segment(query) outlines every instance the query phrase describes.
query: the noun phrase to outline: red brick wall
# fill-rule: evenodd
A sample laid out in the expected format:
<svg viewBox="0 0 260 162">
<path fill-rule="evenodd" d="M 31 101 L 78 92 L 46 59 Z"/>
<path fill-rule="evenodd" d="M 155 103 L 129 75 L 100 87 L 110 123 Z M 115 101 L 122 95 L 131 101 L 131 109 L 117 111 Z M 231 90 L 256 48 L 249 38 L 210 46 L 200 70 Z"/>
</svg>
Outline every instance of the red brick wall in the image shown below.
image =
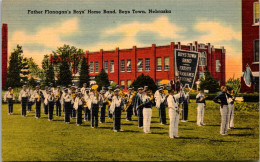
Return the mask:
<svg viewBox="0 0 260 162">
<path fill-rule="evenodd" d="M 6 84 L 7 74 L 7 68 L 8 52 L 8 28 L 7 24 L 3 24 L 2 27 L 2 87 L 4 88 Z"/>
<path fill-rule="evenodd" d="M 200 52 L 205 51 L 207 55 L 207 65 L 210 72 L 215 79 L 219 80 L 221 85 L 225 84 L 225 52 L 222 51 L 222 49 L 213 49 L 210 44 L 206 45 L 203 49 L 200 48 L 198 43 L 186 45 L 182 45 L 179 41 L 176 45 L 173 41 L 170 45 L 162 46 L 157 46 L 153 43 L 151 47 L 140 48 L 136 48 L 134 45 L 132 49 L 123 49 L 121 50 L 118 48 L 112 51 L 106 51 L 100 50 L 100 52 L 86 52 L 86 56 L 89 62 L 93 61 L 94 64 L 97 60 L 99 63 L 99 71 L 101 71 L 103 62 L 108 60 L 108 72 L 109 80 L 112 80 L 116 82 L 120 85 L 122 80 L 126 83 L 124 84 L 127 85 L 127 80 L 131 80 L 133 82 L 137 77 L 143 73 L 146 75 L 150 75 L 154 80 L 154 81 L 166 79 L 170 80 L 175 76 L 174 71 L 174 49 L 178 49 L 187 50 L 194 49 Z M 162 57 L 162 70 L 157 72 L 156 67 L 156 63 L 157 57 Z M 137 69 L 137 63 L 139 58 L 143 58 L 143 71 L 138 73 Z M 164 70 L 164 57 L 169 57 L 169 61 L 170 67 L 169 72 Z M 145 58 L 150 58 L 150 71 L 148 72 L 145 71 Z M 219 59 L 221 62 L 221 72 L 216 72 L 216 66 L 215 68 L 216 59 Z M 120 72 L 120 63 L 121 59 L 125 61 L 125 72 Z M 114 59 L 114 73 L 110 73 L 110 61 Z M 131 61 L 131 72 L 127 72 L 127 61 L 129 58 Z M 203 71 L 206 68 L 199 67 L 199 70 Z M 94 76 L 98 73 L 90 73 L 90 76 Z"/>
<path fill-rule="evenodd" d="M 258 2 L 258 0 L 242 0 L 242 72 L 244 72 L 247 64 L 248 64 L 253 72 L 259 72 L 259 63 L 254 63 L 254 54 L 253 49 L 254 51 L 254 45 L 253 41 L 257 39 L 259 39 L 259 24 L 258 26 L 254 26 L 253 23 L 253 6 L 254 2 Z M 254 92 L 254 86 L 248 87 L 245 84 L 243 78 L 241 78 L 241 91 L 250 93 Z"/>
</svg>

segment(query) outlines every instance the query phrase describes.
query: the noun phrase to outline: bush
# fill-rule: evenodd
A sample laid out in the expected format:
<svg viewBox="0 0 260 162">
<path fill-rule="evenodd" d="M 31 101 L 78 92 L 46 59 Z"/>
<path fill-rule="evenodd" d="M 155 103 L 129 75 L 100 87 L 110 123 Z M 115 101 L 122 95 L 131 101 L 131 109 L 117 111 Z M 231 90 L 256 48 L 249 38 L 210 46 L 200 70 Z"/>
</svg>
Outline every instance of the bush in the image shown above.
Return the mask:
<svg viewBox="0 0 260 162">
<path fill-rule="evenodd" d="M 235 102 L 235 110 L 238 111 L 259 111 L 259 103 L 245 102 Z"/>
<path fill-rule="evenodd" d="M 147 75 L 142 74 L 138 76 L 137 79 L 135 79 L 131 86 L 132 88 L 133 86 L 136 91 L 139 87 L 149 86 L 148 87 L 148 89 L 153 91 L 153 94 L 157 89 L 157 87 L 155 83 L 152 78 L 148 75 Z"/>
</svg>

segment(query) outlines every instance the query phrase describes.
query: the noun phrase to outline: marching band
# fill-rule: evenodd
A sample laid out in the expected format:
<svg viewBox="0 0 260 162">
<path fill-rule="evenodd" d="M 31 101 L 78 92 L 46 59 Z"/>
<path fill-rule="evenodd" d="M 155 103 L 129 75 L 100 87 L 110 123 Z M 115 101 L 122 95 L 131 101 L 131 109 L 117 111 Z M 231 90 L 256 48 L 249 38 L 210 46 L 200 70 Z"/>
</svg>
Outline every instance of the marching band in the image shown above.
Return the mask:
<svg viewBox="0 0 260 162">
<path fill-rule="evenodd" d="M 178 133 L 179 115 L 182 111 L 182 122 L 188 122 L 188 114 L 189 94 L 191 90 L 186 92 L 182 86 L 176 94 L 174 89 L 166 90 L 166 86 L 161 86 L 153 95 L 148 86 L 143 87 L 139 87 L 136 93 L 131 86 L 127 93 L 123 93 L 121 89 L 117 86 L 113 92 L 111 86 L 109 86 L 107 92 L 104 86 L 98 93 L 98 85 L 93 85 L 89 88 L 85 82 L 82 88 L 78 88 L 74 86 L 63 87 L 63 91 L 58 85 L 56 91 L 52 84 L 50 87 L 46 86 L 44 90 L 41 90 L 39 86 L 36 86 L 34 91 L 24 85 L 21 90 L 18 98 L 21 103 L 21 115 L 25 117 L 26 115 L 26 107 L 29 113 L 31 111 L 31 107 L 35 102 L 35 118 L 38 119 L 41 117 L 41 103 L 43 103 L 43 113 L 47 115 L 48 113 L 48 121 L 53 121 L 54 106 L 56 110 L 55 113 L 59 118 L 61 115 L 61 107 L 63 107 L 64 121 L 66 124 L 70 124 L 70 118 L 76 118 L 77 127 L 83 124 L 82 118 L 86 121 L 90 121 L 90 126 L 93 128 L 98 128 L 98 122 L 105 123 L 106 113 L 108 118 L 113 119 L 113 128 L 114 132 L 124 131 L 121 128 L 121 115 L 122 111 L 126 111 L 126 121 L 131 121 L 133 115 L 138 116 L 138 127 L 143 129 L 143 133 L 151 133 L 150 129 L 152 114 L 152 107 L 156 107 L 159 111 L 160 124 L 166 125 L 166 107 L 168 107 L 169 120 L 169 138 L 179 138 Z M 221 120 L 221 124 L 220 135 L 227 135 L 227 130 L 234 127 L 234 104 L 235 98 L 232 90 L 227 91 L 227 87 L 223 86 L 221 88 L 222 92 L 217 96 L 215 97 L 213 101 L 220 104 Z M 206 98 L 203 92 L 203 89 L 200 89 L 196 97 L 197 109 L 197 126 L 204 126 L 204 115 L 206 103 L 205 100 Z M 14 91 L 10 86 L 4 96 L 4 101 L 8 103 L 8 113 L 10 116 L 13 112 Z"/>
</svg>

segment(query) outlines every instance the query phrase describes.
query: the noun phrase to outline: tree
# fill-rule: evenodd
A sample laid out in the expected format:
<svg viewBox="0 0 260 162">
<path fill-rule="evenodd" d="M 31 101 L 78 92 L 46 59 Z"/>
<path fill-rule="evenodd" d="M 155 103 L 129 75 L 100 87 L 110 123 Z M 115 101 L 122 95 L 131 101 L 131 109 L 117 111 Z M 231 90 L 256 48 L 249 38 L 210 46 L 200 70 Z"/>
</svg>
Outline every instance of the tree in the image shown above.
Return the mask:
<svg viewBox="0 0 260 162">
<path fill-rule="evenodd" d="M 23 61 L 22 52 L 23 54 L 22 46 L 17 45 L 16 49 L 11 53 L 9 64 L 7 75 L 7 78 L 6 87 L 11 87 L 15 88 L 16 87 L 20 87 L 22 85 L 21 80 L 21 76 L 20 76 L 22 68 L 22 59 Z"/>
<path fill-rule="evenodd" d="M 33 87 L 37 86 L 37 84 L 34 78 L 32 77 L 28 80 L 27 85 L 29 87 Z"/>
<path fill-rule="evenodd" d="M 110 85 L 109 81 L 108 76 L 104 69 L 102 69 L 100 73 L 95 77 L 96 84 L 99 86 L 98 89 L 99 91 L 102 87 L 103 86 L 109 86 Z"/>
<path fill-rule="evenodd" d="M 54 71 L 53 65 L 51 65 L 49 56 L 47 55 L 45 55 L 43 60 L 42 63 L 43 75 L 43 79 L 42 86 L 49 86 L 51 82 L 52 83 L 55 84 L 55 80 Z"/>
<path fill-rule="evenodd" d="M 83 83 L 86 83 L 88 87 L 90 83 L 88 82 L 90 82 L 89 71 L 89 67 L 87 63 L 87 61 L 85 57 L 84 56 L 81 62 L 81 66 L 79 74 L 80 75 L 79 78 L 79 86 L 82 87 Z"/>
<path fill-rule="evenodd" d="M 58 85 L 67 86 L 70 84 L 72 84 L 72 73 L 70 69 L 69 63 L 65 60 L 67 59 L 63 59 L 59 68 L 58 80 L 57 83 Z"/>
<path fill-rule="evenodd" d="M 22 84 L 26 84 L 28 82 L 28 78 L 30 73 L 29 69 L 28 60 L 27 58 L 23 58 L 22 61 L 21 67 L 22 65 L 21 70 L 21 76 L 20 74 L 21 78 L 21 82 Z"/>
<path fill-rule="evenodd" d="M 206 68 L 204 72 L 204 78 L 200 78 L 200 85 L 199 83 L 200 88 L 205 90 L 209 90 L 209 93 L 214 93 L 218 91 L 219 91 L 219 85 L 220 87 L 218 80 L 215 80 L 210 73 L 207 68 Z"/>
<path fill-rule="evenodd" d="M 140 87 L 148 86 L 148 88 L 154 92 L 157 90 L 157 87 L 153 79 L 148 75 L 147 75 L 142 74 L 138 76 L 134 81 L 131 86 L 134 87 L 135 91 L 136 90 Z"/>
<path fill-rule="evenodd" d="M 26 60 L 28 60 L 29 69 L 30 73 L 31 76 L 41 78 L 39 79 L 43 79 L 44 75 L 43 74 L 43 70 L 40 69 L 38 65 L 37 65 L 33 59 L 34 58 L 30 58 Z"/>
<path fill-rule="evenodd" d="M 232 88 L 235 92 L 240 86 L 241 84 L 240 78 L 234 79 L 234 77 L 232 78 L 230 78 L 226 83 L 227 88 L 230 89 Z"/>
</svg>

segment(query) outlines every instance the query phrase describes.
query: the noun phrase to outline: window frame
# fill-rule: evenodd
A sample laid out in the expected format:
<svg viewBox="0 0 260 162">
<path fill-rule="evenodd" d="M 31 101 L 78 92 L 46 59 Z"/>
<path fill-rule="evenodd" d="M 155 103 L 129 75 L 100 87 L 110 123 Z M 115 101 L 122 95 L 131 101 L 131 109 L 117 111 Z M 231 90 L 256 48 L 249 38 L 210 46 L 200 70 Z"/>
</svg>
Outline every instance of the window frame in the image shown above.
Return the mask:
<svg viewBox="0 0 260 162">
<path fill-rule="evenodd" d="M 108 60 L 104 61 L 104 69 L 107 74 L 108 72 L 108 61 L 106 61 Z"/>
<path fill-rule="evenodd" d="M 170 61 L 168 55 L 167 57 L 164 57 L 164 71 L 169 71 L 170 70 Z M 169 64 L 168 65 L 166 65 L 166 63 L 165 63 L 166 61 L 165 62 L 166 58 L 168 58 L 168 62 Z M 168 66 L 168 67 L 167 66 Z"/>
<path fill-rule="evenodd" d="M 207 66 L 207 53 L 204 51 L 200 51 L 199 64 L 199 66 Z M 205 64 L 201 65 L 201 58 L 203 58 L 203 61 L 205 61 Z M 201 55 L 205 56 L 206 57 L 201 57 L 203 56 Z M 206 55 L 204 55 L 204 54 L 205 54 Z"/>
<path fill-rule="evenodd" d="M 139 72 L 143 72 L 143 59 L 142 58 L 138 58 L 137 65 L 137 71 Z M 141 63 L 141 65 L 138 65 L 140 59 Z M 140 66 L 140 67 L 139 68 L 139 66 Z"/>
<path fill-rule="evenodd" d="M 131 59 L 127 59 L 126 64 L 126 70 L 127 72 L 131 72 Z M 130 62 L 130 66 L 128 68 L 127 64 L 128 66 L 128 62 Z M 130 71 L 129 69 L 130 67 Z"/>
<path fill-rule="evenodd" d="M 90 61 L 89 66 L 89 71 L 90 73 L 94 73 L 94 65 L 93 61 Z M 92 65 L 92 66 L 91 67 L 91 65 Z"/>
<path fill-rule="evenodd" d="M 259 2 L 255 2 L 253 3 L 253 26 L 259 26 L 259 20 L 258 20 L 258 23 L 255 23 L 256 17 L 255 17 L 256 14 L 255 12 L 256 10 L 255 9 L 256 4 L 258 3 L 259 6 Z M 260 14 L 258 13 L 258 14 Z M 259 11 L 258 11 L 259 12 Z M 259 19 L 259 18 L 258 19 Z"/>
<path fill-rule="evenodd" d="M 221 61 L 218 59 L 216 59 L 215 62 L 216 65 L 215 66 L 215 72 L 221 72 L 221 67 L 220 69 L 221 66 Z M 216 66 L 219 65 L 217 63 L 217 62 L 218 60 L 220 65 L 220 66 Z M 218 71 L 216 70 L 219 69 Z"/>
<path fill-rule="evenodd" d="M 114 73 L 115 71 L 114 64 L 114 60 L 110 60 L 110 67 L 109 65 L 110 69 L 109 68 L 110 72 L 110 73 Z M 113 71 L 111 70 L 112 68 L 111 64 L 112 65 L 113 62 Z"/>
<path fill-rule="evenodd" d="M 120 72 L 125 72 L 125 60 L 120 60 Z M 122 63 L 123 63 L 123 64 L 122 65 Z"/>
<path fill-rule="evenodd" d="M 94 71 L 95 73 L 99 73 L 99 63 L 100 62 L 96 61 L 94 63 Z M 96 65 L 97 65 L 97 66 L 96 67 Z M 97 68 L 97 69 L 96 70 L 96 68 Z"/>
<path fill-rule="evenodd" d="M 156 57 L 156 71 L 162 71 L 162 57 Z M 158 65 L 158 59 L 161 59 L 161 65 L 160 66 Z M 160 67 L 160 68 L 159 67 Z"/>
<path fill-rule="evenodd" d="M 132 82 L 133 81 L 129 80 L 127 80 L 127 88 L 129 88 L 131 86 Z M 128 82 L 130 81 L 130 85 L 128 85 Z"/>
<path fill-rule="evenodd" d="M 145 72 L 150 72 L 150 58 L 145 58 Z M 149 64 L 148 64 L 148 60 L 149 60 Z M 149 65 L 149 66 L 148 66 Z"/>
</svg>

